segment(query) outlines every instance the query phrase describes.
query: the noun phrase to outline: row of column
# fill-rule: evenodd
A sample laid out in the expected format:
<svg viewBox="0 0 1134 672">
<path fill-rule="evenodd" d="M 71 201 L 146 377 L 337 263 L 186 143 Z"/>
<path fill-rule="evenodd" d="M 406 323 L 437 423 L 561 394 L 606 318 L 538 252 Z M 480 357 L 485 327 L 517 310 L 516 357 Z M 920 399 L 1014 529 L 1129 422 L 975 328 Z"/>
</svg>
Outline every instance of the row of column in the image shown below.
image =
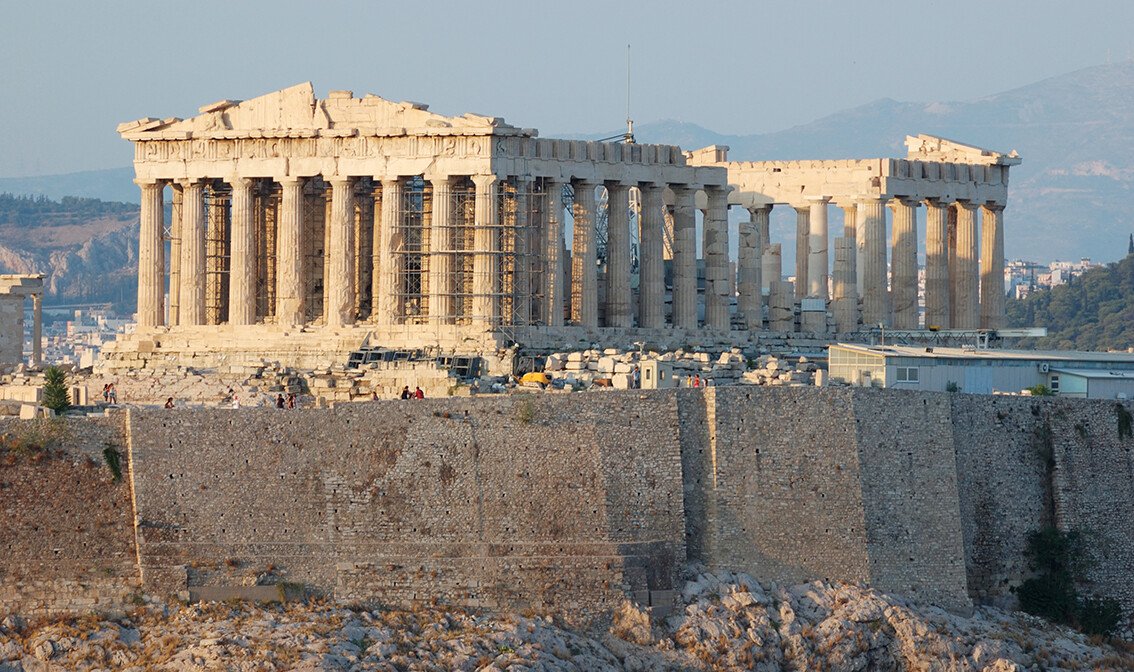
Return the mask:
<svg viewBox="0 0 1134 672">
<path fill-rule="evenodd" d="M 206 324 L 206 238 L 205 181 L 183 180 L 173 195 L 181 208 L 171 248 L 170 304 L 176 307 L 175 324 L 190 326 Z M 328 267 L 324 297 L 327 326 L 349 325 L 355 318 L 355 242 L 353 177 L 330 177 L 331 207 L 326 229 Z M 276 179 L 281 188 L 275 247 L 275 314 L 278 325 L 300 325 L 306 319 L 302 245 L 304 178 L 284 177 Z M 471 316 L 473 321 L 499 325 L 500 258 L 497 202 L 499 181 L 495 175 L 478 175 L 471 178 L 475 186 L 475 202 Z M 230 257 L 228 291 L 228 322 L 238 326 L 256 322 L 256 239 L 252 179 L 236 178 L 227 181 L 231 189 Z M 598 327 L 598 281 L 595 231 L 597 182 L 574 181 L 571 287 L 571 323 L 585 327 Z M 138 181 L 142 194 L 139 258 L 138 320 L 141 326 L 161 326 L 164 322 L 163 181 Z M 664 212 L 663 185 L 641 183 L 639 327 L 664 327 L 665 274 L 663 252 Z M 608 223 L 605 324 L 611 327 L 631 327 L 633 322 L 630 272 L 629 185 L 608 182 Z M 708 187 L 702 246 L 706 260 L 705 327 L 729 329 L 729 269 L 726 189 Z M 670 184 L 674 196 L 675 247 L 673 293 L 673 326 L 698 328 L 695 187 Z M 399 315 L 395 251 L 399 243 L 393 222 L 399 217 L 403 186 L 400 178 L 382 178 L 381 225 L 374 228 L 373 321 L 380 326 L 396 325 Z M 553 327 L 564 323 L 562 182 L 544 179 L 543 237 L 534 251 L 526 248 L 532 241 L 517 239 L 516 255 L 543 257 L 544 322 Z M 428 314 L 439 318 L 453 315 L 453 270 L 446 239 L 439 235 L 430 241 L 436 254 L 430 257 Z M 452 176 L 431 177 L 433 222 L 449 222 L 452 217 Z M 518 310 L 531 311 L 531 268 L 521 263 L 513 270 Z M 532 182 L 517 181 L 517 218 L 531 217 L 535 209 L 527 201 Z M 517 221 L 518 227 L 532 226 L 531 221 Z"/>
<path fill-rule="evenodd" d="M 795 299 L 832 299 L 838 332 L 858 329 L 858 302 L 861 298 L 861 323 L 870 326 L 881 323 L 900 329 L 919 329 L 917 210 L 921 202 L 910 199 L 866 199 L 844 206 L 844 237 L 834 239 L 833 295 L 828 298 L 828 198 L 815 198 L 804 206 L 793 206 L 797 215 Z M 927 211 L 925 306 L 925 325 L 946 329 L 1002 328 L 1004 321 L 1004 263 L 1003 204 L 932 200 L 924 201 Z M 782 278 L 781 245 L 768 243 L 770 205 L 749 208 L 750 220 L 741 224 L 738 264 L 738 308 L 745 315 L 749 328 L 761 328 L 761 294 L 780 296 L 773 286 Z M 894 211 L 889 272 L 887 279 L 886 207 Z M 978 241 L 977 210 L 983 212 Z"/>
</svg>

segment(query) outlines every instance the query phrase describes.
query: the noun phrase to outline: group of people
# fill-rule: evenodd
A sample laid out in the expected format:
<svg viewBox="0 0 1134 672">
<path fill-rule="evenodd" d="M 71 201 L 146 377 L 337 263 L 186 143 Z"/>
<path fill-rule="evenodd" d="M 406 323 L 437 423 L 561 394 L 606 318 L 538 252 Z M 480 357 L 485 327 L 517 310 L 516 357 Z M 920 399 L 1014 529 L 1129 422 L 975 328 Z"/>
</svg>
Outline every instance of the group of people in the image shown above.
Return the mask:
<svg viewBox="0 0 1134 672">
<path fill-rule="evenodd" d="M 411 399 L 424 399 L 424 394 L 420 387 L 416 387 L 412 393 L 407 384 L 401 392 L 400 399 L 404 400 Z"/>
<path fill-rule="evenodd" d="M 117 394 L 114 382 L 105 384 L 102 392 L 104 401 L 110 404 L 117 404 Z"/>
<path fill-rule="evenodd" d="M 284 395 L 282 393 L 277 395 L 275 406 L 278 409 L 296 409 L 296 395 L 293 393 L 289 393 L 285 399 Z"/>
</svg>

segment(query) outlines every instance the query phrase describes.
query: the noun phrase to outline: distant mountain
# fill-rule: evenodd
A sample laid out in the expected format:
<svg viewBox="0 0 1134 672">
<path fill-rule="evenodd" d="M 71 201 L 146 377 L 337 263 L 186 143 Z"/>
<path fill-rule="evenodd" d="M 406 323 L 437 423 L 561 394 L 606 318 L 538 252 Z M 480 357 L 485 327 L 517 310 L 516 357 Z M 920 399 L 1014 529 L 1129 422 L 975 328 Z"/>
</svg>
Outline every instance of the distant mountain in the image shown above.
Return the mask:
<svg viewBox="0 0 1134 672">
<path fill-rule="evenodd" d="M 640 142 L 677 144 L 688 150 L 714 144 L 729 145 L 731 159 L 744 160 L 823 159 L 904 157 L 904 136 L 926 133 L 1005 152 L 1016 149 L 1024 163 L 1012 169 L 1006 223 L 1006 252 L 1009 258 L 1021 257 L 1037 261 L 1090 259 L 1111 262 L 1122 256 L 1129 233 L 1134 230 L 1134 209 L 1129 205 L 1134 184 L 1134 61 L 1082 69 L 989 97 L 959 102 L 910 103 L 884 99 L 776 133 L 742 136 L 722 135 L 691 123 L 664 121 L 636 124 L 634 133 Z M 46 195 L 55 199 L 67 195 L 137 203 L 139 198 L 131 167 L 47 177 L 0 179 L 0 192 Z M 575 137 L 602 138 L 622 133 L 620 128 L 605 133 Z"/>
</svg>

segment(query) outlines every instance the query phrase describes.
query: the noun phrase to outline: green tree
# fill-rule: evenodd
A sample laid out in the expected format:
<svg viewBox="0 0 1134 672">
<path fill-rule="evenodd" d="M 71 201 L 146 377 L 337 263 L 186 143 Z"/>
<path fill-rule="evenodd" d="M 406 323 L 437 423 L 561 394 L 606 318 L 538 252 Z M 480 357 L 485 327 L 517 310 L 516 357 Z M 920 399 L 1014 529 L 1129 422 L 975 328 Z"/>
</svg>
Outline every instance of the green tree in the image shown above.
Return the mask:
<svg viewBox="0 0 1134 672">
<path fill-rule="evenodd" d="M 43 396 L 43 406 L 54 410 L 57 414 L 61 414 L 71 408 L 69 393 L 66 381 L 66 373 L 60 368 L 55 365 L 45 370 L 45 382 Z"/>
</svg>

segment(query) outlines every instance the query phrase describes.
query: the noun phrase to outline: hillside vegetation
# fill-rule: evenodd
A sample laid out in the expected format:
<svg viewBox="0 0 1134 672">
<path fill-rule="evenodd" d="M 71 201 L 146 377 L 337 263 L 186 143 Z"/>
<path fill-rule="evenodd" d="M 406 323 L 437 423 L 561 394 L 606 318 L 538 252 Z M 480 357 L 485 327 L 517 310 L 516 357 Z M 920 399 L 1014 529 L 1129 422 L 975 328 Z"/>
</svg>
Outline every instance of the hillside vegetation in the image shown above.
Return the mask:
<svg viewBox="0 0 1134 672">
<path fill-rule="evenodd" d="M 1022 340 L 1019 347 L 1043 349 L 1124 350 L 1134 346 L 1134 255 L 1129 255 L 1124 259 L 1089 271 L 1065 285 L 1046 290 L 1034 291 L 1023 300 L 1008 300 L 1006 308 L 1008 326 L 1013 327 L 1048 327 L 1048 337 Z"/>
<path fill-rule="evenodd" d="M 80 223 L 87 220 L 109 217 L 135 216 L 140 208 L 132 203 L 108 202 L 93 198 L 82 198 L 67 196 L 56 202 L 44 196 L 15 195 L 8 193 L 0 193 L 0 225 L 12 225 L 22 227 L 57 226 Z"/>
</svg>

